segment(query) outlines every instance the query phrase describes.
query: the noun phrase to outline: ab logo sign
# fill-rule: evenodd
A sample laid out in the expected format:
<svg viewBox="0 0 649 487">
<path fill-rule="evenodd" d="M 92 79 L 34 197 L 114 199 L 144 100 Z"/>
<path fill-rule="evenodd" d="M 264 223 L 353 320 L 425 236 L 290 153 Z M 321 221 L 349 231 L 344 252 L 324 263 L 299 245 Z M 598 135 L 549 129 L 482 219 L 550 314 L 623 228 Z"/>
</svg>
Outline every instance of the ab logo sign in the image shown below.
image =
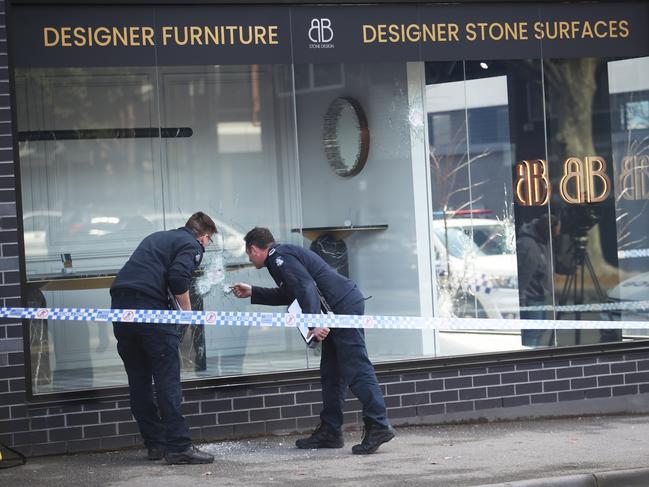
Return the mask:
<svg viewBox="0 0 649 487">
<path fill-rule="evenodd" d="M 315 18 L 311 20 L 310 26 L 308 33 L 309 40 L 312 42 L 309 46 L 311 48 L 332 48 L 335 46 L 330 42 L 334 39 L 334 34 L 331 21 L 329 18 Z"/>
</svg>

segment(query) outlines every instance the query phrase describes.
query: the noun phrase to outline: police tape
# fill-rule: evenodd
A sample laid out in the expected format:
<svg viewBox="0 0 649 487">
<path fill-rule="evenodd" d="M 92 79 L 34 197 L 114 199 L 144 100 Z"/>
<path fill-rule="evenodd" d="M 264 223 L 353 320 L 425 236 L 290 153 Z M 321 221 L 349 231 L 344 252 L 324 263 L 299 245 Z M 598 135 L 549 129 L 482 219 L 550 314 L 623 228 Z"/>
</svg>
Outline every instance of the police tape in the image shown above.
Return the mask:
<svg viewBox="0 0 649 487">
<path fill-rule="evenodd" d="M 623 259 L 642 258 L 649 257 L 649 249 L 645 248 L 644 249 L 640 249 L 618 250 L 618 259 L 622 260 Z"/>
<path fill-rule="evenodd" d="M 175 324 L 250 327 L 317 327 L 340 328 L 430 330 L 481 330 L 560 329 L 649 329 L 649 321 L 552 320 L 426 317 L 410 316 L 338 315 L 274 313 L 258 312 L 149 310 L 119 309 L 73 308 L 17 308 L 1 307 L 0 318 L 101 322 L 123 322 L 137 324 Z"/>
<path fill-rule="evenodd" d="M 649 300 L 639 301 L 612 302 L 604 303 L 581 304 L 565 305 L 550 305 L 528 306 L 510 310 L 504 309 L 500 311 L 511 312 L 520 310 L 523 311 L 548 311 L 569 312 L 578 311 L 576 312 L 589 311 L 645 311 L 649 310 Z"/>
</svg>

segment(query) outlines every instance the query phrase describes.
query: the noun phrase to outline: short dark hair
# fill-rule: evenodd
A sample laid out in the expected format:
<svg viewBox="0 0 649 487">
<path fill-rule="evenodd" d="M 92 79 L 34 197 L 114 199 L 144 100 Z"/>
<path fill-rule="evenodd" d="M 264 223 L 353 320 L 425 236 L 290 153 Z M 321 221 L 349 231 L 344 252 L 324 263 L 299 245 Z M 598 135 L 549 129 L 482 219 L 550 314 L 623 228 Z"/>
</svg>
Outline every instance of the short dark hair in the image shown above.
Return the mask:
<svg viewBox="0 0 649 487">
<path fill-rule="evenodd" d="M 244 238 L 245 242 L 247 248 L 253 245 L 261 249 L 265 249 L 271 244 L 275 242 L 275 240 L 272 234 L 268 228 L 262 227 L 255 227 L 246 234 Z"/>
<path fill-rule="evenodd" d="M 217 233 L 217 229 L 215 223 L 209 216 L 204 213 L 199 211 L 193 214 L 187 221 L 185 227 L 192 231 L 192 232 L 195 237 L 199 237 L 205 234 L 213 235 Z"/>
</svg>

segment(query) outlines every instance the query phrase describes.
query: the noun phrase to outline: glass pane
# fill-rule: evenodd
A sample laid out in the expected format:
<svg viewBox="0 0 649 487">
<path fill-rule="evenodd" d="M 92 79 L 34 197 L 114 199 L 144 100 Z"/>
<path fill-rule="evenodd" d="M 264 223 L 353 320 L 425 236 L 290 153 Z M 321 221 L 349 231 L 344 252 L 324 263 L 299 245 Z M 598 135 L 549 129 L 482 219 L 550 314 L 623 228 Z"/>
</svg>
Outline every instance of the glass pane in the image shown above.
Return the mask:
<svg viewBox="0 0 649 487">
<path fill-rule="evenodd" d="M 554 295 L 553 235 L 558 231 L 558 218 L 552 213 L 555 196 L 552 192 L 555 174 L 549 172 L 546 142 L 546 111 L 544 99 L 543 65 L 540 59 L 507 62 L 510 74 L 508 86 L 511 91 L 510 118 L 514 180 L 512 190 L 516 228 L 516 257 L 518 269 L 518 296 L 521 320 L 551 319 L 553 315 Z M 523 346 L 532 348 L 554 346 L 556 342 L 555 331 L 550 329 L 522 329 L 520 342 Z"/>
<path fill-rule="evenodd" d="M 521 161 L 539 161 L 545 159 L 545 128 L 543 110 L 542 69 L 540 60 L 502 61 L 486 61 L 470 62 L 426 63 L 426 89 L 429 132 L 435 254 L 437 286 L 436 315 L 472 318 L 545 318 L 543 307 L 552 304 L 552 274 L 551 243 L 549 237 L 539 244 L 536 232 L 530 236 L 534 226 L 550 230 L 547 201 L 540 200 L 530 207 L 515 205 L 517 187 L 513 178 Z M 458 354 L 517 349 L 523 346 L 554 345 L 552 331 L 480 330 L 440 332 L 439 354 Z"/>
<path fill-rule="evenodd" d="M 144 236 L 154 231 L 181 227 L 192 213 L 201 209 L 213 217 L 219 230 L 215 245 L 209 248 L 192 288 L 194 309 L 251 310 L 243 300 L 236 300 L 226 292 L 227 285 L 239 281 L 271 283 L 266 273 L 253 273 L 244 250 L 243 234 L 257 224 L 271 227 L 278 239 L 295 238 L 289 229 L 300 227 L 298 207 L 299 182 L 296 174 L 292 70 L 290 66 L 250 65 L 240 66 L 18 70 L 17 75 L 21 163 L 29 306 L 110 308 L 109 288 L 113 277 Z M 110 386 L 127 383 L 109 323 L 33 320 L 31 328 L 34 393 Z M 203 327 L 190 327 L 182 345 L 183 377 L 218 376 L 302 368 L 308 363 L 302 340 L 295 330 Z"/>
<path fill-rule="evenodd" d="M 626 321 L 647 321 L 649 314 L 646 307 L 641 308 L 641 301 L 646 301 L 649 288 L 649 161 L 649 66 L 649 57 L 607 61 L 613 168 L 615 172 L 617 235 L 617 252 L 621 282 L 607 291 L 608 299 L 625 306 L 614 314 Z M 644 338 L 649 332 L 645 329 L 625 330 L 625 336 Z"/>
<path fill-rule="evenodd" d="M 477 249 L 467 255 L 476 255 L 472 260 L 473 292 L 476 298 L 475 307 L 471 315 L 480 318 L 515 318 L 519 317 L 518 302 L 518 277 L 515 242 L 515 232 L 512 187 L 513 143 L 510 122 L 522 100 L 514 90 L 515 80 L 520 74 L 519 63 L 514 61 L 465 62 L 465 78 L 467 137 L 467 169 L 470 178 L 467 182 L 466 198 L 468 215 L 454 220 L 464 222 L 459 224 Z M 497 341 L 503 342 L 507 339 L 501 336 Z"/>
<path fill-rule="evenodd" d="M 414 178 L 415 171 L 424 168 L 421 65 L 415 63 L 347 63 L 296 66 L 296 98 L 303 235 L 298 241 L 322 254 L 327 261 L 327 248 L 336 248 L 339 253 L 338 270 L 353 279 L 367 299 L 365 311 L 369 315 L 420 315 L 430 294 L 430 277 L 419 259 L 428 256 L 426 183 L 424 178 Z M 417 356 L 434 351 L 434 337 L 418 331 L 367 330 L 366 335 L 369 353 L 374 361 Z M 365 146 L 360 136 L 364 126 L 369 133 L 368 154 L 364 166 L 358 161 Z M 421 293 L 422 281 L 429 288 Z M 359 117 L 366 119 L 366 125 L 359 121 Z M 418 200 L 418 191 L 424 196 Z"/>
<path fill-rule="evenodd" d="M 432 236 L 437 287 L 436 292 L 435 315 L 442 317 L 462 317 L 475 315 L 476 299 L 471 290 L 472 270 L 470 257 L 480 250 L 474 243 L 469 232 L 453 218 L 457 211 L 468 211 L 470 207 L 470 178 L 467 143 L 466 104 L 466 94 L 464 88 L 464 65 L 458 62 L 447 62 L 439 63 L 427 62 L 426 67 L 426 108 L 428 127 L 433 229 Z M 441 335 L 439 347 L 443 350 L 445 338 Z"/>
<path fill-rule="evenodd" d="M 104 69 L 100 68 L 68 69 L 18 70 L 16 74 L 19 136 L 27 277 L 29 281 L 41 280 L 49 273 L 96 271 L 118 269 L 128 256 L 130 251 L 149 230 L 139 224 L 140 215 L 162 212 L 158 108 L 154 90 L 155 73 L 153 68 Z M 162 228 L 160 221 L 154 229 Z"/>
<path fill-rule="evenodd" d="M 126 260 L 141 238 L 153 230 L 163 228 L 162 222 L 150 222 L 143 226 L 141 215 L 159 214 L 162 210 L 159 115 L 155 88 L 155 69 L 144 68 L 96 68 L 38 69 L 16 71 L 19 141 L 27 279 L 26 292 L 28 306 L 79 307 L 111 307 L 107 290 L 114 274 Z M 31 324 L 31 353 L 34 393 L 125 384 L 126 378 L 117 355 L 110 323 L 34 320 Z"/>
<path fill-rule="evenodd" d="M 299 193 L 299 184 L 295 184 L 296 174 L 292 71 L 290 66 L 244 65 L 240 66 L 188 66 L 159 68 L 162 122 L 166 126 L 191 127 L 192 137 L 164 140 L 162 149 L 165 211 L 164 217 L 169 227 L 180 226 L 195 211 L 203 211 L 213 218 L 218 228 L 215 245 L 209 246 L 192 289 L 193 309 L 283 312 L 280 308 L 251 306 L 248 300 L 239 300 L 228 293 L 229 285 L 241 281 L 272 287 L 276 286 L 265 270 L 256 271 L 248 261 L 242 237 L 254 226 L 268 226 L 278 241 L 296 240 L 290 229 L 301 226 L 294 203 Z M 188 329 L 182 344 L 183 378 L 231 375 L 306 367 L 305 345 L 296 330 L 235 327 L 194 326 Z"/>
<path fill-rule="evenodd" d="M 229 294 L 230 285 L 240 281 L 275 287 L 268 273 L 250 266 L 242 238 L 254 226 L 269 226 L 278 241 L 311 248 L 356 282 L 366 298 L 366 315 L 598 320 L 647 320 L 646 297 L 649 286 L 649 58 L 620 59 L 586 58 L 423 62 L 207 65 L 98 68 L 16 69 L 15 76 L 28 305 L 35 307 L 110 307 L 108 289 L 116 273 L 144 236 L 154 231 L 180 227 L 193 212 L 203 210 L 215 220 L 219 231 L 191 285 L 193 309 L 283 312 L 283 308 L 254 306 Z M 109 323 L 33 320 L 29 329 L 34 393 L 113 386 L 127 383 Z M 318 366 L 319 349 L 307 350 L 296 329 L 198 326 L 189 328 L 182 345 L 183 378 L 229 376 Z M 366 330 L 368 349 L 374 361 L 604 342 L 648 336 L 647 330 L 481 330 L 458 331 Z"/>
<path fill-rule="evenodd" d="M 606 61 L 597 57 L 576 59 L 547 59 L 543 61 L 544 72 L 549 170 L 556 190 L 552 209 L 559 212 L 561 219 L 561 231 L 554 249 L 556 319 L 609 320 L 615 319 L 612 313 L 603 312 L 596 307 L 609 301 L 607 293 L 619 284 L 616 230 L 615 196 L 612 187 L 613 179 L 610 106 Z M 619 330 L 602 329 L 598 330 L 561 330 L 557 332 L 557 346 L 621 340 Z M 574 311 L 564 311 L 561 306 L 578 305 Z"/>
</svg>

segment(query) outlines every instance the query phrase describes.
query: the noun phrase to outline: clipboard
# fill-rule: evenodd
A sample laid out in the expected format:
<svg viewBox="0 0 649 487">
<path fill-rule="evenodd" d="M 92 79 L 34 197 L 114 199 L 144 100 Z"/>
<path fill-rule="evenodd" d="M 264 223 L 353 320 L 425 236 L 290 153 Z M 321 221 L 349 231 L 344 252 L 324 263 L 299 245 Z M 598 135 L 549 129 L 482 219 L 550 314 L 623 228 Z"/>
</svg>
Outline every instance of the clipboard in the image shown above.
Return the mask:
<svg viewBox="0 0 649 487">
<path fill-rule="evenodd" d="M 302 337 L 307 345 L 310 347 L 314 347 L 318 342 L 314 339 L 314 335 L 308 336 L 309 328 L 303 325 L 298 324 L 297 328 L 300 332 Z M 287 309 L 288 313 L 294 315 L 302 314 L 302 310 L 296 298 Z"/>
</svg>

